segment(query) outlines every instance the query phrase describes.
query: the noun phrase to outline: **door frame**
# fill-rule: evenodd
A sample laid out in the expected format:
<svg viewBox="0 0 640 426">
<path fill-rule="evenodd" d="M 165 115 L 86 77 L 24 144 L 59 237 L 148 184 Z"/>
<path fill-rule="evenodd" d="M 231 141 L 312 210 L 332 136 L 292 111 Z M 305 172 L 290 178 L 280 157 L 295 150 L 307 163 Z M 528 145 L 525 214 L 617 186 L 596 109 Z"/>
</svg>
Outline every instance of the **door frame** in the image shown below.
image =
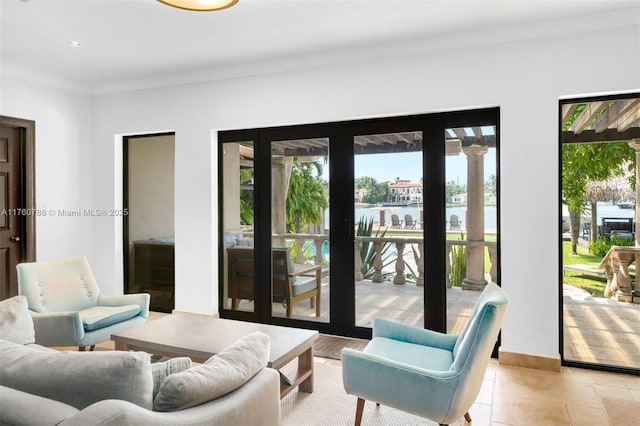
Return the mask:
<svg viewBox="0 0 640 426">
<path fill-rule="evenodd" d="M 135 134 L 123 136 L 122 143 L 123 164 L 122 173 L 122 203 L 124 211 L 130 212 L 130 193 L 129 189 L 130 177 L 130 163 L 129 148 L 132 140 L 146 138 L 169 136 L 173 136 L 175 141 L 175 132 L 160 132 L 156 133 Z M 129 293 L 132 285 L 130 274 L 131 270 L 130 239 L 130 218 L 128 213 L 122 217 L 122 238 L 123 260 L 123 287 L 125 293 Z"/>
<path fill-rule="evenodd" d="M 0 115 L 0 125 L 20 129 L 21 143 L 21 162 L 23 185 L 22 194 L 22 198 L 26 211 L 31 213 L 22 216 L 23 220 L 23 239 L 24 243 L 22 253 L 22 262 L 32 262 L 36 260 L 36 217 L 37 215 L 35 197 L 35 121 L 8 116 Z"/>
<path fill-rule="evenodd" d="M 444 139 L 445 128 L 468 127 L 490 124 L 496 125 L 496 143 L 499 147 L 500 119 L 500 108 L 496 107 L 344 121 L 222 131 L 218 132 L 218 218 L 224 218 L 224 171 L 221 164 L 224 144 L 245 141 L 254 141 L 255 176 L 260 177 L 254 181 L 254 213 L 266 226 L 254 228 L 255 253 L 269 253 L 271 248 L 271 175 L 270 171 L 271 143 L 284 140 L 326 137 L 330 139 L 329 158 L 329 181 L 332 215 L 329 219 L 331 241 L 337 241 L 338 235 L 353 241 L 353 193 L 345 189 L 345 181 L 353 178 L 353 139 L 355 135 L 415 130 L 422 131 L 424 140 L 434 144 L 428 151 L 423 144 L 423 170 L 429 170 L 434 179 L 431 184 L 424 187 L 424 202 L 443 207 L 425 211 L 425 222 L 436 224 L 423 230 L 425 241 L 431 241 L 424 250 L 425 270 L 430 270 L 430 279 L 425 282 L 424 292 L 430 295 L 424 298 L 424 328 L 446 332 L 445 239 L 445 146 L 436 142 Z M 224 307 L 223 285 L 219 286 L 219 310 L 221 317 L 281 325 L 298 326 L 317 330 L 321 332 L 359 338 L 371 338 L 371 329 L 355 325 L 355 292 L 330 291 L 330 323 L 271 316 L 271 300 L 262 296 L 268 293 L 270 280 L 265 279 L 255 285 L 255 310 L 251 312 L 235 311 Z M 353 276 L 353 248 L 332 243 L 331 256 L 348 261 L 330 268 L 330 281 L 334 283 Z M 259 277 L 271 277 L 271 257 L 256 255 L 254 262 L 255 275 Z M 218 249 L 221 254 L 224 249 L 224 224 L 218 220 Z M 223 256 L 219 256 L 219 284 L 224 282 Z M 499 152 L 495 158 L 499 192 Z M 500 228 L 500 205 L 498 200 L 497 228 Z M 498 236 L 497 246 L 498 260 L 500 257 L 500 237 Z M 338 218 L 334 211 L 343 212 L 346 216 Z M 498 262 L 497 273 L 500 284 L 500 266 Z"/>
<path fill-rule="evenodd" d="M 600 95 L 583 95 L 571 97 L 565 97 L 558 100 L 558 180 L 558 237 L 558 254 L 559 264 L 557 273 L 558 279 L 558 332 L 559 353 L 562 366 L 588 369 L 592 370 L 636 375 L 640 374 L 640 369 L 634 367 L 610 364 L 604 364 L 588 361 L 584 361 L 566 358 L 565 351 L 565 323 L 563 279 L 564 275 L 562 225 L 563 184 L 562 179 L 563 165 L 562 158 L 563 145 L 568 144 L 581 144 L 627 142 L 638 136 L 637 130 L 628 129 L 622 137 L 608 140 L 603 136 L 600 140 L 586 141 L 572 141 L 564 142 L 563 135 L 563 106 L 569 104 L 575 104 L 599 101 L 611 101 L 636 97 L 640 97 L 640 92 L 635 91 L 621 93 Z M 636 169 L 640 165 L 636 164 Z M 602 131 L 601 135 L 606 134 Z"/>
</svg>

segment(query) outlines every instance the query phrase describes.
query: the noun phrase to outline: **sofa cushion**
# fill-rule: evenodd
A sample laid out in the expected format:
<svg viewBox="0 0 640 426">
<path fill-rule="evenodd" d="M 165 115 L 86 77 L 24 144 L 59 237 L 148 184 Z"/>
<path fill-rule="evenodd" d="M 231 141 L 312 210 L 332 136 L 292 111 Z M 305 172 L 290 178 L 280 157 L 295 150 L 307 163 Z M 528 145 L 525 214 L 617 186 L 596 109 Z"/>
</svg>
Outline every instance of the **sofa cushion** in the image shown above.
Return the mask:
<svg viewBox="0 0 640 426">
<path fill-rule="evenodd" d="M 151 366 L 153 381 L 153 398 L 154 400 L 164 379 L 170 375 L 184 371 L 190 368 L 192 363 L 191 359 L 187 357 L 178 357 L 176 358 L 172 358 L 166 361 L 152 363 Z"/>
<path fill-rule="evenodd" d="M 55 425 L 59 424 L 78 413 L 78 409 L 66 404 L 50 399 L 24 392 L 8 387 L 0 386 L 0 425 Z"/>
<path fill-rule="evenodd" d="M 81 409 L 95 402 L 105 399 L 122 399 L 148 409 L 152 407 L 152 380 L 150 356 L 143 352 L 106 351 L 102 352 L 70 352 L 44 351 L 0 340 L 0 384 L 19 390 L 55 400 Z"/>
<path fill-rule="evenodd" d="M 31 344 L 35 342 L 35 334 L 33 321 L 28 309 L 28 303 L 25 295 L 20 295 L 1 301 L 0 302 L 0 339 L 19 344 Z"/>
<path fill-rule="evenodd" d="M 136 304 L 131 305 L 119 306 L 97 306 L 82 310 L 79 313 L 85 330 L 90 331 L 100 329 L 110 325 L 125 321 L 137 315 L 140 311 L 140 306 Z"/>
<path fill-rule="evenodd" d="M 248 381 L 268 363 L 270 351 L 270 337 L 262 332 L 254 332 L 235 342 L 223 351 L 207 360 L 204 364 L 193 367 L 186 371 L 168 376 L 163 382 L 153 404 L 153 410 L 158 411 L 177 411 L 198 405 L 217 398 L 233 391 Z"/>
</svg>

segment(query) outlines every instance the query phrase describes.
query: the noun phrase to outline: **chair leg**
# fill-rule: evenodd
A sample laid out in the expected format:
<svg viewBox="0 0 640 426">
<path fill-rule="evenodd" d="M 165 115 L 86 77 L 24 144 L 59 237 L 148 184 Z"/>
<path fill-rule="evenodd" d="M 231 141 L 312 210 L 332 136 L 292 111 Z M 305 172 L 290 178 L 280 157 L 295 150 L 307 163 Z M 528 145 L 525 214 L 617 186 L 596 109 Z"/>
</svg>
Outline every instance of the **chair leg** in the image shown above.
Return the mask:
<svg viewBox="0 0 640 426">
<path fill-rule="evenodd" d="M 472 423 L 472 420 L 468 412 L 467 411 L 464 415 L 465 421 L 468 423 Z M 441 423 L 438 425 L 443 426 L 448 426 L 448 424 L 443 424 Z"/>
<path fill-rule="evenodd" d="M 360 426 L 361 424 L 364 406 L 365 400 L 361 398 L 358 398 L 357 403 L 355 421 L 354 426 Z"/>
<path fill-rule="evenodd" d="M 84 351 L 86 350 L 86 346 L 79 346 L 79 351 Z M 89 351 L 94 351 L 95 347 L 95 344 L 89 347 Z"/>
</svg>

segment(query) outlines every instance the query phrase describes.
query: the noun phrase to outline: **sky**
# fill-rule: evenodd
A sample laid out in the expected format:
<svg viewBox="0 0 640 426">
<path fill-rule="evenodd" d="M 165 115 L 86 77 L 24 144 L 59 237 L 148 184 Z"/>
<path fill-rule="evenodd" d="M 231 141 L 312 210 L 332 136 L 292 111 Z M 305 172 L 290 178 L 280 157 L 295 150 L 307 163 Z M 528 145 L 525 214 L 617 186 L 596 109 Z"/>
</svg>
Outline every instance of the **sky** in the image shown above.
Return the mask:
<svg viewBox="0 0 640 426">
<path fill-rule="evenodd" d="M 421 152 L 411 152 L 409 153 L 397 153 L 377 154 L 359 155 L 355 157 L 355 177 L 369 176 L 375 178 L 378 182 L 393 181 L 398 177 L 404 180 L 409 180 L 412 182 L 420 182 L 422 175 Z M 445 166 L 446 182 L 453 181 L 457 184 L 466 185 L 467 177 L 467 160 L 465 154 L 461 154 L 457 156 L 447 156 Z M 485 157 L 485 182 L 490 175 L 496 175 L 496 149 L 491 147 Z"/>
</svg>

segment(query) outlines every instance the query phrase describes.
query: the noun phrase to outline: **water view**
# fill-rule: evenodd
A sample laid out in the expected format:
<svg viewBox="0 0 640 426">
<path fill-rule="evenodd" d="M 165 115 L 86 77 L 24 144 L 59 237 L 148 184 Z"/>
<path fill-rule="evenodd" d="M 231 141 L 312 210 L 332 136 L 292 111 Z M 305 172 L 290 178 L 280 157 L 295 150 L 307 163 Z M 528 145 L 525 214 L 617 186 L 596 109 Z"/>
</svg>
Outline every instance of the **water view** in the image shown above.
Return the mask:
<svg viewBox="0 0 640 426">
<path fill-rule="evenodd" d="M 424 207 L 389 207 L 383 206 L 381 207 L 368 207 L 355 209 L 355 221 L 359 220 L 363 215 L 366 219 L 373 218 L 374 222 L 379 222 L 381 208 L 385 213 L 385 223 L 390 226 L 392 214 L 397 214 L 402 221 L 407 213 L 411 215 L 414 220 L 420 222 L 420 212 Z M 485 227 L 485 231 L 494 232 L 497 230 L 497 209 L 495 205 L 484 206 Z M 462 222 L 462 228 L 466 227 L 465 226 L 467 206 L 447 207 L 445 215 L 448 221 L 451 215 L 457 215 Z"/>
</svg>

